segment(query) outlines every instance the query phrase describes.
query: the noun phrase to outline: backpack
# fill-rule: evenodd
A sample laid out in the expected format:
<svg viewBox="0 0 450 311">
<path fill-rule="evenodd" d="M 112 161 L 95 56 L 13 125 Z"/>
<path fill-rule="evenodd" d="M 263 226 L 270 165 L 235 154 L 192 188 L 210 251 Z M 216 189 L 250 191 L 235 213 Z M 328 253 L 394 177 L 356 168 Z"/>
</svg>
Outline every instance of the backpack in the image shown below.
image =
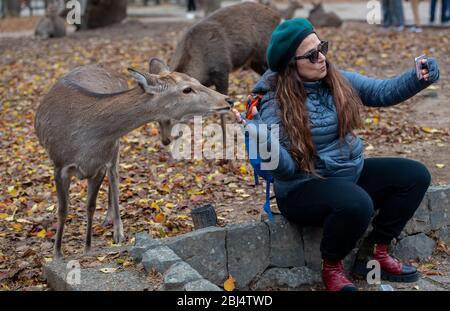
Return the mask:
<svg viewBox="0 0 450 311">
<path fill-rule="evenodd" d="M 254 173 L 255 186 L 259 185 L 259 177 L 263 178 L 266 182 L 266 199 L 263 208 L 267 215 L 270 221 L 273 221 L 273 213 L 270 207 L 270 200 L 276 196 L 270 197 L 270 185 L 274 180 L 272 176 L 266 171 L 261 169 L 261 158 L 257 155 L 256 159 L 248 159 L 253 169 Z M 261 101 L 264 94 L 258 93 L 260 94 L 251 94 L 248 96 L 246 110 L 246 119 L 252 120 L 253 117 L 251 112 L 253 107 L 256 107 L 260 111 Z M 245 146 L 248 155 L 249 153 L 249 146 L 250 144 L 249 139 L 249 135 L 245 135 Z"/>
</svg>

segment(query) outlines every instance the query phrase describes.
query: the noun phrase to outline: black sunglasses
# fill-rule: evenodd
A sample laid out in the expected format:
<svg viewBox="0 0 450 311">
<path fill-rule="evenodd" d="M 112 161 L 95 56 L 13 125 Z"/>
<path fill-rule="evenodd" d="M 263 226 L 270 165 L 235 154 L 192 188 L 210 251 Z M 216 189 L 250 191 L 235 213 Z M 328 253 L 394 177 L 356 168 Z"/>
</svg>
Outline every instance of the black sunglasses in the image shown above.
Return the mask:
<svg viewBox="0 0 450 311">
<path fill-rule="evenodd" d="M 294 57 L 295 60 L 306 59 L 310 59 L 308 60 L 312 63 L 316 63 L 318 61 L 319 57 L 319 52 L 326 56 L 326 55 L 328 51 L 328 41 L 321 41 L 316 50 L 311 51 L 303 55 Z"/>
</svg>

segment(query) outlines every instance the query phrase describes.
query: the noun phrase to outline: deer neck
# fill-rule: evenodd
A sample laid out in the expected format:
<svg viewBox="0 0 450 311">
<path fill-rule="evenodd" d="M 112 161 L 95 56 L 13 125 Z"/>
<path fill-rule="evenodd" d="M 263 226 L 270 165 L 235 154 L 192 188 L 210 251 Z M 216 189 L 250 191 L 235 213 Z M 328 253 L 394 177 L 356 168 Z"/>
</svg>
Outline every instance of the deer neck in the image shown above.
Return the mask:
<svg viewBox="0 0 450 311">
<path fill-rule="evenodd" d="M 100 100 L 90 117 L 95 127 L 94 133 L 103 139 L 116 140 L 137 128 L 149 122 L 158 120 L 162 118 L 162 114 L 161 107 L 158 107 L 157 100 L 152 100 L 151 95 L 146 94 L 138 87 L 115 95 L 113 99 L 109 98 L 104 98 Z"/>
</svg>

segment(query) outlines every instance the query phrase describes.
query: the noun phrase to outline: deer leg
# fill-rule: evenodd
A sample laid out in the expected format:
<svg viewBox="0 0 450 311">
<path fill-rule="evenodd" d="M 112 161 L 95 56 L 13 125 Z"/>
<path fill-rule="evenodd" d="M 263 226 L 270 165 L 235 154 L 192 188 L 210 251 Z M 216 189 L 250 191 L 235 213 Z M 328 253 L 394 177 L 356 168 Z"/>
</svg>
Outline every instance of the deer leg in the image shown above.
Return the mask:
<svg viewBox="0 0 450 311">
<path fill-rule="evenodd" d="M 113 222 L 113 216 L 112 197 L 112 193 L 111 184 L 109 181 L 108 192 L 108 207 L 106 216 L 102 224 L 103 227 L 106 227 L 112 224 Z"/>
<path fill-rule="evenodd" d="M 119 194 L 118 163 L 118 155 L 117 153 L 116 160 L 112 163 L 116 163 L 109 168 L 108 169 L 108 176 L 110 184 L 111 190 L 111 204 L 113 208 L 113 214 L 114 241 L 116 244 L 121 242 L 124 238 L 123 225 L 121 221 L 120 215 L 119 200 Z"/>
<path fill-rule="evenodd" d="M 62 239 L 65 221 L 67 216 L 69 200 L 70 176 L 64 173 L 62 169 L 55 169 L 54 174 L 54 178 L 57 192 L 58 204 L 58 224 L 55 242 L 54 249 L 54 255 L 55 259 L 59 259 L 63 257 L 63 254 L 61 250 Z"/>
<path fill-rule="evenodd" d="M 104 178 L 106 172 L 105 169 L 101 169 L 94 177 L 88 179 L 88 189 L 87 212 L 87 226 L 86 237 L 85 250 L 85 254 L 89 253 L 91 247 L 92 231 L 92 227 L 93 217 L 95 212 L 96 206 L 96 201 L 99 190 Z"/>
<path fill-rule="evenodd" d="M 106 216 L 102 224 L 103 227 L 106 227 L 113 224 L 113 217 L 114 211 L 113 213 L 112 197 L 112 193 L 111 182 L 109 179 L 108 194 L 108 207 Z M 116 153 L 113 161 L 114 165 L 118 165 L 118 156 L 119 149 L 117 148 L 118 149 L 114 152 Z M 116 166 L 116 170 L 117 172 L 117 168 Z"/>
</svg>

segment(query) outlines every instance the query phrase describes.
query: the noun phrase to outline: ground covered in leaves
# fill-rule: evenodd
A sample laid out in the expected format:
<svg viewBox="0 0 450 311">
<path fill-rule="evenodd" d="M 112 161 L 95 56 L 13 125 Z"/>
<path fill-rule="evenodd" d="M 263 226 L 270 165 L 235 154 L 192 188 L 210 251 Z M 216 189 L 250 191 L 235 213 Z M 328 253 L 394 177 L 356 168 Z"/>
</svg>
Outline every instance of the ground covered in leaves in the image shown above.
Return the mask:
<svg viewBox="0 0 450 311">
<path fill-rule="evenodd" d="M 76 66 L 92 63 L 100 63 L 125 74 L 128 67 L 146 70 L 149 57 L 158 57 L 167 61 L 176 43 L 177 35 L 190 24 L 182 22 L 176 23 L 130 21 L 123 25 L 81 33 L 74 33 L 63 39 L 41 40 L 28 37 L 0 38 L 0 289 L 21 289 L 37 286 L 46 287 L 41 278 L 42 266 L 52 255 L 52 245 L 56 227 L 56 197 L 51 163 L 39 143 L 34 132 L 34 113 L 42 97 L 58 79 Z M 425 29 L 423 34 L 400 33 L 385 33 L 379 28 L 357 23 L 347 23 L 340 29 L 319 29 L 320 36 L 330 41 L 329 59 L 340 68 L 382 78 L 392 77 L 413 66 L 414 57 L 424 53 L 437 58 L 441 68 L 441 80 L 412 99 L 391 108 L 363 108 L 364 129 L 358 131 L 365 141 L 365 156 L 398 156 L 419 160 L 426 164 L 433 176 L 432 184 L 450 183 L 449 133 L 450 123 L 450 87 L 449 82 L 450 60 L 450 31 L 446 29 Z M 206 160 L 178 161 L 172 159 L 168 148 L 160 145 L 157 124 L 150 123 L 132 132 L 121 140 L 120 173 L 121 177 L 120 196 L 125 235 L 125 244 L 133 243 L 135 233 L 145 231 L 158 238 L 175 235 L 191 231 L 193 227 L 189 212 L 195 207 L 209 202 L 216 207 L 220 225 L 248 221 L 259 217 L 264 199 L 264 187 L 254 187 L 251 167 L 243 160 L 224 163 Z M 63 244 L 66 255 L 82 254 L 86 222 L 86 181 L 74 180 L 71 187 L 70 208 Z M 99 193 L 97 211 L 94 221 L 94 247 L 103 247 L 112 244 L 112 227 L 101 227 L 106 210 L 106 182 Z M 242 110 L 245 97 L 259 78 L 255 73 L 243 70 L 232 74 L 230 95 L 238 99 Z M 119 265 L 130 264 L 126 259 L 113 258 Z M 24 18 L 21 30 L 34 24 Z M 7 29 L 8 20 L 1 20 L 0 29 Z M 433 263 L 427 262 L 423 272 L 430 271 Z M 448 253 L 446 246 L 439 250 L 440 254 Z M 206 122 L 218 122 L 213 117 Z"/>
</svg>

